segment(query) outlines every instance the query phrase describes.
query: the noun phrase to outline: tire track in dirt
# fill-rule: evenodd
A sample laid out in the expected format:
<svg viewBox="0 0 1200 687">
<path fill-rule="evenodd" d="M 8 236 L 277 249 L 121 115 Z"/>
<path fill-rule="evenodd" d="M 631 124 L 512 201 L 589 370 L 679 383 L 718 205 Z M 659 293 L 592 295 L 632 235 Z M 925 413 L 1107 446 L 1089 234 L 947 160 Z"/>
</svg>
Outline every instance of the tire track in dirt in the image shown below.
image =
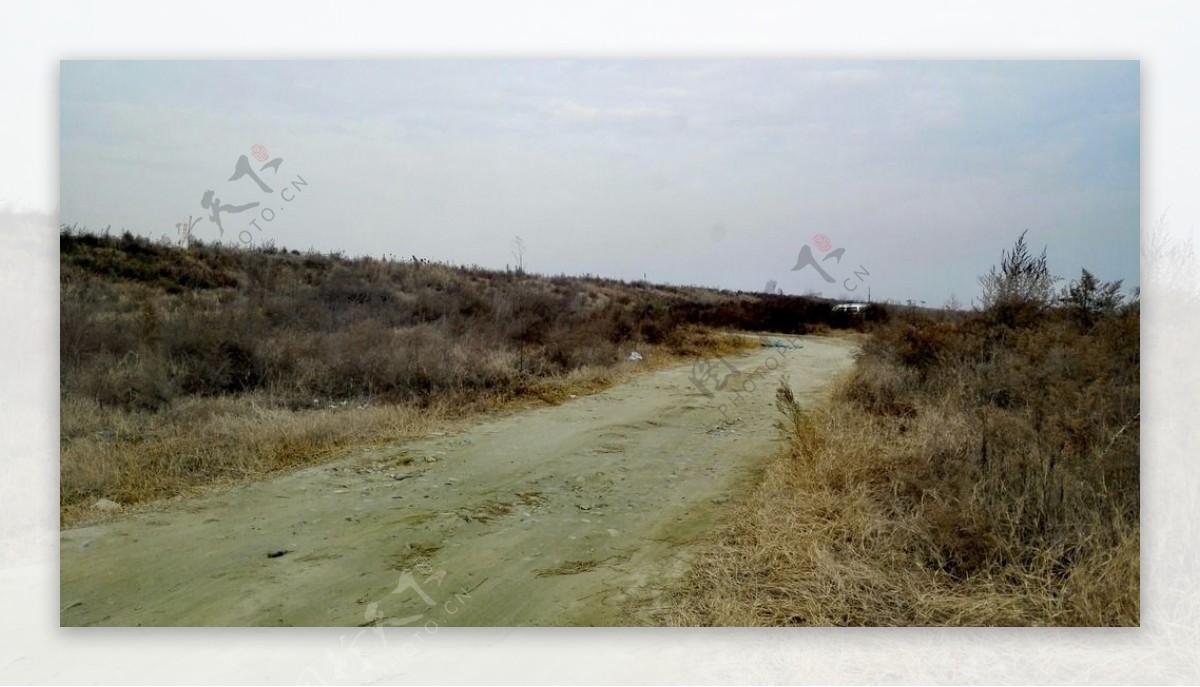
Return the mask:
<svg viewBox="0 0 1200 687">
<path fill-rule="evenodd" d="M 266 481 L 223 490 L 101 524 L 60 533 L 62 625 L 209 625 L 398 626 L 423 624 L 489 626 L 642 624 L 663 587 L 684 571 L 698 545 L 713 538 L 723 512 L 749 489 L 778 444 L 774 396 L 780 374 L 788 374 L 796 399 L 805 404 L 852 361 L 853 346 L 844 340 L 797 336 L 801 348 L 766 348 L 725 358 L 739 373 L 731 380 L 754 380 L 735 394 L 732 383 L 710 398 L 695 386 L 692 365 L 646 373 L 625 384 L 559 405 L 521 412 L 482 422 L 464 431 L 356 453 L 346 459 Z"/>
</svg>

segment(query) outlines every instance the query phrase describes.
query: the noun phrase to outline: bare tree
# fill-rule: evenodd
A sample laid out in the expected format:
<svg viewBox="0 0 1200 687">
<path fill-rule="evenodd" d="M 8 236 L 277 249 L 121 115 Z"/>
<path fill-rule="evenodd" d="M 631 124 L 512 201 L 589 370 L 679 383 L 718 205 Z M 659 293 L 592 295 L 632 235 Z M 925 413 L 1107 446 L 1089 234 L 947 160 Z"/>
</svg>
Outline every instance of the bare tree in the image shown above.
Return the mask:
<svg viewBox="0 0 1200 687">
<path fill-rule="evenodd" d="M 1001 321 L 1011 325 L 1016 324 L 1022 314 L 1038 314 L 1054 301 L 1054 286 L 1059 279 L 1051 275 L 1048 268 L 1045 249 L 1036 257 L 1030 253 L 1025 240 L 1026 232 L 1022 232 L 1011 250 L 1003 252 L 999 268 L 994 266 L 978 279 L 982 288 L 981 303 L 983 310 L 991 313 Z"/>
<path fill-rule="evenodd" d="M 515 237 L 513 242 L 514 248 L 512 253 L 516 261 L 516 267 L 518 273 L 523 272 L 523 266 L 526 248 L 525 243 L 519 235 Z"/>
<path fill-rule="evenodd" d="M 1076 317 L 1083 327 L 1089 327 L 1101 316 L 1113 313 L 1123 302 L 1125 296 L 1121 292 L 1123 280 L 1112 282 L 1101 282 L 1087 270 L 1083 268 L 1080 279 L 1065 286 L 1060 297 L 1062 302 Z"/>
</svg>

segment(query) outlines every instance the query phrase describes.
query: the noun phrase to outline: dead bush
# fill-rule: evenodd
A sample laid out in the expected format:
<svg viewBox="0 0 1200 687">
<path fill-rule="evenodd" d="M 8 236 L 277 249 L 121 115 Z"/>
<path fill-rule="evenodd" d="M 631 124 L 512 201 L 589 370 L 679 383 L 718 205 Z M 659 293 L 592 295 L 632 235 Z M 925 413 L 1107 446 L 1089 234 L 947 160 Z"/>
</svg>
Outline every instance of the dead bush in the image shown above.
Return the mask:
<svg viewBox="0 0 1200 687">
<path fill-rule="evenodd" d="M 1107 309 L 1084 329 L 1074 312 L 1047 310 L 1043 301 L 1020 312 L 1001 304 L 987 312 L 934 322 L 919 315 L 895 318 L 875 330 L 827 405 L 801 414 L 781 390 L 782 428 L 789 446 L 750 500 L 734 517 L 728 538 L 702 556 L 677 590 L 661 620 L 672 625 L 1137 625 L 1139 621 L 1139 465 L 1138 308 Z"/>
</svg>

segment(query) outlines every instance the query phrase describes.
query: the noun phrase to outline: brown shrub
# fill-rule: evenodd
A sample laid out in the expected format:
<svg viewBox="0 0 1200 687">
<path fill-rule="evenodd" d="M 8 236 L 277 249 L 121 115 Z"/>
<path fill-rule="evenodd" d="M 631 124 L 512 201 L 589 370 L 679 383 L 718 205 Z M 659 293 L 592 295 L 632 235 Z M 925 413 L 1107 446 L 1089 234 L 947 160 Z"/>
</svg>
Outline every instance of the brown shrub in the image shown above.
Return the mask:
<svg viewBox="0 0 1200 687">
<path fill-rule="evenodd" d="M 1066 318 L 1042 315 L 1018 329 L 981 317 L 939 322 L 894 320 L 867 341 L 855 367 L 838 385 L 830 403 L 805 413 L 781 390 L 782 426 L 790 446 L 746 504 L 734 516 L 728 538 L 701 557 L 676 591 L 661 621 L 672 624 L 742 625 L 1137 625 L 1139 621 L 1139 417 L 1137 309 L 1127 309 L 1085 331 Z"/>
<path fill-rule="evenodd" d="M 872 357 L 860 357 L 857 364 L 851 371 L 841 391 L 844 398 L 856 404 L 868 413 L 887 416 L 911 416 L 915 411 L 912 392 L 916 384 L 916 376 L 904 368 L 886 363 Z"/>
<path fill-rule="evenodd" d="M 630 349 L 647 356 L 640 369 L 668 362 L 672 355 L 721 355 L 747 345 L 747 341 L 719 336 L 688 318 L 699 314 L 689 305 L 738 299 L 702 289 L 671 289 L 596 279 L 557 279 L 435 264 L 282 252 L 233 250 L 200 242 L 187 252 L 132 237 L 106 238 L 64 231 L 61 240 L 61 293 L 62 495 L 64 508 L 77 517 L 84 501 L 100 494 L 130 504 L 218 481 L 258 475 L 326 459 L 341 445 L 391 436 L 378 406 L 437 414 L 448 401 L 475 411 L 528 398 L 558 403 L 573 391 L 595 390 L 617 378 Z M 305 423 L 331 407 L 365 408 L 361 414 L 316 422 L 316 431 Z M 231 420 L 215 422 L 212 413 L 247 413 L 273 426 Z M 202 414 L 199 418 L 180 417 L 181 408 Z M 244 432 L 242 439 L 221 432 Z"/>
</svg>

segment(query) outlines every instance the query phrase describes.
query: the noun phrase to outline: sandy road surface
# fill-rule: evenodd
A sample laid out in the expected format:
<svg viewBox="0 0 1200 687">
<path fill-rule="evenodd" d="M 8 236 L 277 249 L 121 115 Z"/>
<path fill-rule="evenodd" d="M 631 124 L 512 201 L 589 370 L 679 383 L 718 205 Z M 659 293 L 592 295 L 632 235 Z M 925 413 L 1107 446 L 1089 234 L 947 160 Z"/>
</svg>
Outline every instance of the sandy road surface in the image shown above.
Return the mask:
<svg viewBox="0 0 1200 687">
<path fill-rule="evenodd" d="M 65 625 L 192 625 L 419 626 L 423 624 L 489 626 L 642 624 L 662 586 L 681 573 L 698 545 L 713 536 L 722 512 L 745 493 L 779 441 L 774 396 L 780 373 L 787 373 L 798 400 L 806 402 L 851 362 L 852 346 L 840 340 L 799 336 L 800 349 L 765 348 L 725 359 L 752 380 L 738 396 L 730 390 L 739 380 L 709 398 L 690 381 L 692 366 L 660 370 L 597 394 L 481 422 L 464 432 L 354 453 L 346 459 L 267 481 L 224 490 L 60 535 L 61 624 Z M 723 377 L 730 369 L 718 361 L 714 368 Z"/>
</svg>

